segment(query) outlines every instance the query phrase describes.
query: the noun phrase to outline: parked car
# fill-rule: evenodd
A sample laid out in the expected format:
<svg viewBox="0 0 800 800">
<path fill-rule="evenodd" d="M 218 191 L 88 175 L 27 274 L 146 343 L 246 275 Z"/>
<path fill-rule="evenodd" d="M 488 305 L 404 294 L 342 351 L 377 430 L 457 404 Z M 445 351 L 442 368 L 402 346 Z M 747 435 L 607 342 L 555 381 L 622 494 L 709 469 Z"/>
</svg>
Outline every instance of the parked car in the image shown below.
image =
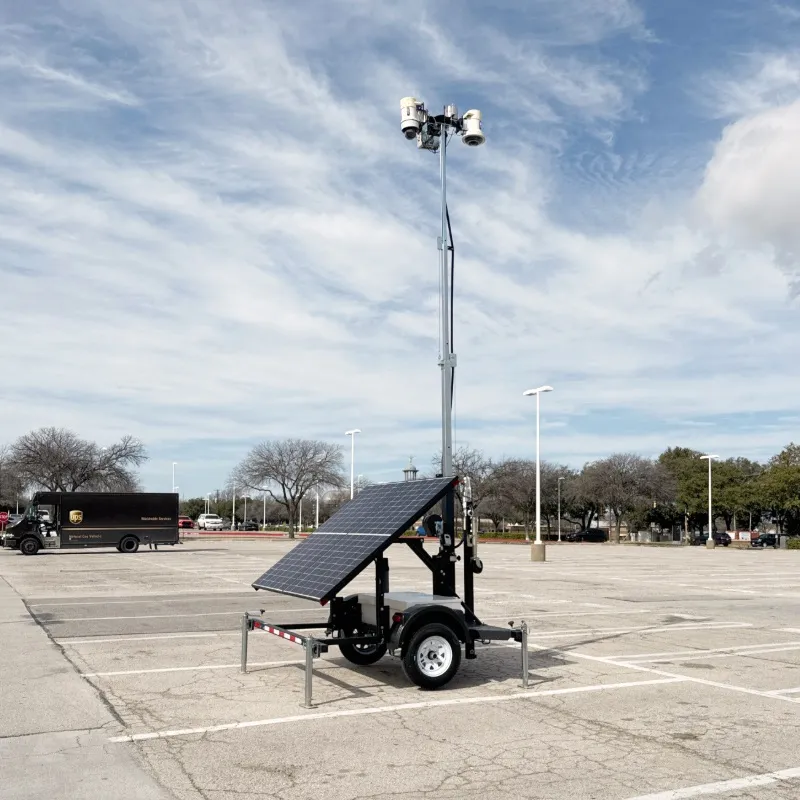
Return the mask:
<svg viewBox="0 0 800 800">
<path fill-rule="evenodd" d="M 198 518 L 197 525 L 199 530 L 223 530 L 223 520 L 218 514 L 201 514 Z"/>
<path fill-rule="evenodd" d="M 732 540 L 730 536 L 727 532 L 713 532 L 713 539 L 716 545 L 726 547 L 730 545 Z M 706 533 L 696 533 L 691 541 L 691 545 L 700 546 L 705 545 L 708 537 Z"/>
<path fill-rule="evenodd" d="M 9 527 L 15 524 L 24 518 L 24 514 L 10 513 L 8 518 L 7 527 Z"/>
<path fill-rule="evenodd" d="M 237 524 L 237 529 L 244 531 L 259 531 L 259 523 L 251 519 Z"/>
<path fill-rule="evenodd" d="M 757 548 L 772 547 L 777 549 L 779 545 L 778 538 L 775 534 L 767 533 L 761 533 L 755 538 L 751 540 L 751 546 Z"/>
<path fill-rule="evenodd" d="M 608 535 L 606 531 L 595 528 L 591 529 L 567 533 L 564 538 L 569 542 L 606 542 L 608 539 Z"/>
<path fill-rule="evenodd" d="M 190 517 L 186 516 L 178 516 L 178 527 L 184 529 L 190 529 L 194 528 L 194 521 Z"/>
</svg>

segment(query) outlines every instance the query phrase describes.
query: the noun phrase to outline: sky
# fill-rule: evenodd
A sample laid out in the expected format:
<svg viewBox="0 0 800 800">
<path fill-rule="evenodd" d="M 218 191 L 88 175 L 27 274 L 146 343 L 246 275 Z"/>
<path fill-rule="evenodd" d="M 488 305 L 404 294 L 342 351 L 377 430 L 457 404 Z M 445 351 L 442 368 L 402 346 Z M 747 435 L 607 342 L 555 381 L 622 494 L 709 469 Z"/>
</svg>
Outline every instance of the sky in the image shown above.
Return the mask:
<svg viewBox="0 0 800 800">
<path fill-rule="evenodd" d="M 556 389 L 542 398 L 542 458 L 575 466 L 620 450 L 652 456 L 673 445 L 764 460 L 800 435 L 800 372 L 791 366 L 800 346 L 800 1 L 792 0 L 531 0 L 520 2 L 331 0 L 290 3 L 268 0 L 38 0 L 34 3 L 0 3 L 0 364 L 0 444 L 42 425 L 64 426 L 103 445 L 129 433 L 145 442 L 150 456 L 141 476 L 148 491 L 169 491 L 173 461 L 180 493 L 194 497 L 224 486 L 232 469 L 258 441 L 296 436 L 341 443 L 349 467 L 348 429 L 357 427 L 356 472 L 376 481 L 400 479 L 410 455 L 424 472 L 440 446 L 440 371 L 438 365 L 438 160 L 400 135 L 400 98 L 413 94 L 435 112 L 447 103 L 482 110 L 486 145 L 472 149 L 453 139 L 448 157 L 448 196 L 455 246 L 455 445 L 476 448 L 495 458 L 535 456 L 535 401 L 522 391 L 546 383 Z"/>
</svg>

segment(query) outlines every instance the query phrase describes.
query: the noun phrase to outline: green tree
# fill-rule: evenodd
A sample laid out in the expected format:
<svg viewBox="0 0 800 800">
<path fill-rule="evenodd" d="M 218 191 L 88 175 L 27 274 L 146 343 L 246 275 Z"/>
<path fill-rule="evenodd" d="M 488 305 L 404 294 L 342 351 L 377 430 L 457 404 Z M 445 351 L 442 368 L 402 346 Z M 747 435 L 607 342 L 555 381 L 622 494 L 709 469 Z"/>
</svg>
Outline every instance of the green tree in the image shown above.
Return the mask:
<svg viewBox="0 0 800 800">
<path fill-rule="evenodd" d="M 757 482 L 761 500 L 781 532 L 793 535 L 800 532 L 800 446 L 790 442 L 778 455 L 774 456 L 760 476 Z"/>
</svg>

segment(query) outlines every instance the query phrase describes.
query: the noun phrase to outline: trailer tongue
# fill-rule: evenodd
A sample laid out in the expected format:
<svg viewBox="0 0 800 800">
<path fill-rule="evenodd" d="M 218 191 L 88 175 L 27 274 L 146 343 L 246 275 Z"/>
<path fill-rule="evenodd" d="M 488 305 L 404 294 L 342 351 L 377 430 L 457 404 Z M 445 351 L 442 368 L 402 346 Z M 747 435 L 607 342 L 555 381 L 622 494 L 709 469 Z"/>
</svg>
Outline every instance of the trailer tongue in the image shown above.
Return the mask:
<svg viewBox="0 0 800 800">
<path fill-rule="evenodd" d="M 442 500 L 452 508 L 458 478 L 436 478 L 364 487 L 358 495 L 254 582 L 254 588 L 318 601 L 329 608 L 327 621 L 298 623 L 269 621 L 262 616 L 245 614 L 242 621 L 242 671 L 246 673 L 248 632 L 259 629 L 303 646 L 306 651 L 306 706 L 310 708 L 313 658 L 336 645 L 344 657 L 359 666 L 374 663 L 387 653 L 400 657 L 407 677 L 423 689 L 435 689 L 448 683 L 458 671 L 463 648 L 466 659 L 476 658 L 475 643 L 512 640 L 522 644 L 523 686 L 527 687 L 527 626 L 501 628 L 483 624 L 476 615 L 474 605 L 474 576 L 484 568 L 477 554 L 477 539 L 473 531 L 473 512 L 468 479 L 464 486 L 464 535 L 457 543 L 449 525 L 438 525 L 439 545 L 436 554 L 427 553 L 420 538 L 401 538 L 411 525 Z M 409 547 L 432 572 L 432 594 L 389 591 L 389 562 L 383 553 L 395 542 Z M 340 591 L 373 562 L 375 569 L 375 591 L 341 596 Z M 463 599 L 456 593 L 456 562 L 463 561 Z M 324 637 L 309 636 L 299 631 L 324 631 Z"/>
</svg>

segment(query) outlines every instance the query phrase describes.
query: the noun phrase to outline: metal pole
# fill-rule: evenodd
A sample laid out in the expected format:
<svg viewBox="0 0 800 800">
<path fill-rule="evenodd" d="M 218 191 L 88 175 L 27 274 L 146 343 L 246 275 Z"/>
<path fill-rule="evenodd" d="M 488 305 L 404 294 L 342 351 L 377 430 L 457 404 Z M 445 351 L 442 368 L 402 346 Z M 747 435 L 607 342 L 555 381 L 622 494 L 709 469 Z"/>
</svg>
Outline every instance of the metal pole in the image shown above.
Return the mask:
<svg viewBox="0 0 800 800">
<path fill-rule="evenodd" d="M 529 684 L 529 663 L 528 640 L 528 628 L 527 624 L 523 619 L 521 626 L 522 635 L 521 638 L 521 645 L 522 667 L 523 677 L 522 684 L 524 689 L 527 689 Z"/>
<path fill-rule="evenodd" d="M 175 470 L 176 462 L 172 462 L 172 493 L 175 493 Z"/>
<path fill-rule="evenodd" d="M 312 701 L 313 660 L 314 652 L 314 639 L 309 637 L 305 643 L 305 694 L 303 707 L 308 708 L 313 708 Z"/>
<path fill-rule="evenodd" d="M 350 493 L 350 499 L 352 500 L 354 496 L 354 453 L 355 437 L 355 433 L 351 433 L 351 470 Z"/>
<path fill-rule="evenodd" d="M 315 526 L 315 531 L 319 526 L 319 507 L 320 499 L 319 492 L 315 490 L 316 498 Z"/>
<path fill-rule="evenodd" d="M 244 496 L 244 507 L 243 518 L 245 525 L 247 521 L 247 500 L 248 498 L 246 494 Z"/>
<path fill-rule="evenodd" d="M 303 499 L 301 496 L 299 503 L 299 532 L 302 532 L 302 515 L 303 503 Z"/>
<path fill-rule="evenodd" d="M 448 477 L 453 475 L 452 431 L 452 390 L 455 359 L 451 353 L 450 304 L 449 245 L 449 233 L 447 223 L 446 160 L 448 125 L 444 122 L 441 127 L 440 144 L 441 218 L 441 231 L 439 243 L 440 280 L 441 292 L 440 304 L 441 312 L 441 347 L 440 362 L 442 373 L 442 475 Z"/>
<path fill-rule="evenodd" d="M 563 478 L 559 477 L 558 482 L 558 542 L 562 542 L 561 535 L 561 483 Z"/>
<path fill-rule="evenodd" d="M 241 652 L 241 665 L 240 669 L 242 673 L 247 673 L 248 640 L 249 628 L 249 614 L 245 612 L 242 618 L 242 629 Z"/>
<path fill-rule="evenodd" d="M 236 495 L 235 492 L 235 484 L 233 488 L 232 507 L 232 518 L 231 523 L 233 531 L 236 529 L 235 508 Z"/>
<path fill-rule="evenodd" d="M 712 459 L 709 455 L 708 462 L 708 497 L 709 505 L 708 516 L 709 520 L 708 525 L 708 532 L 707 547 L 712 547 L 714 544 L 712 524 L 713 524 L 712 499 L 712 471 L 711 469 Z"/>
<path fill-rule="evenodd" d="M 540 468 L 540 393 L 537 392 L 536 397 L 536 523 L 535 544 L 541 544 L 541 515 L 540 502 L 541 498 L 540 485 L 541 481 Z"/>
<path fill-rule="evenodd" d="M 266 493 L 264 493 L 263 498 L 263 502 L 262 523 L 263 529 L 266 530 Z"/>
</svg>

